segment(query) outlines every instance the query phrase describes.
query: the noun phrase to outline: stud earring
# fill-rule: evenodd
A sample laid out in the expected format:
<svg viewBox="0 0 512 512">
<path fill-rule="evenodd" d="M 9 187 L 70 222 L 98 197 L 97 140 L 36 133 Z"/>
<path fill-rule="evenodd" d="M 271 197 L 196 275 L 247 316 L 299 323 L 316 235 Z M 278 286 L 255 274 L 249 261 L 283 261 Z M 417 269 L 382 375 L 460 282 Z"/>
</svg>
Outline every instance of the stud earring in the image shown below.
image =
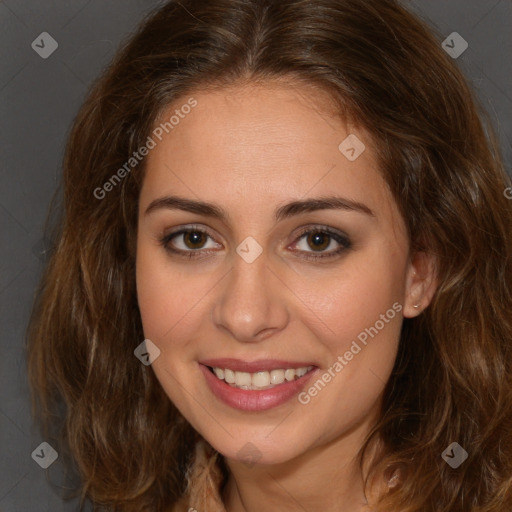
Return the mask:
<svg viewBox="0 0 512 512">
<path fill-rule="evenodd" d="M 417 304 L 412 306 L 415 308 L 419 308 L 421 304 Z"/>
</svg>

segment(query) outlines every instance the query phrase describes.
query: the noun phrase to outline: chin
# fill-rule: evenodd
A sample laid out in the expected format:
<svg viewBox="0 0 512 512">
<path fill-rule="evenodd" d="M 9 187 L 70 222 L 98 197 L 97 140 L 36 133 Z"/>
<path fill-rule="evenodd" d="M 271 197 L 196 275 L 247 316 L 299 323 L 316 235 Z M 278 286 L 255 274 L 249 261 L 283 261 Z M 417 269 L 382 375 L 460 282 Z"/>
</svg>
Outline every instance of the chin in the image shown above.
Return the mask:
<svg viewBox="0 0 512 512">
<path fill-rule="evenodd" d="M 231 461 L 245 464 L 250 467 L 261 465 L 273 465 L 286 463 L 300 456 L 304 452 L 296 443 L 292 443 L 289 439 L 273 439 L 272 441 L 264 435 L 258 436 L 244 436 L 238 439 L 230 437 L 222 440 L 217 440 L 204 437 L 218 452 Z"/>
</svg>

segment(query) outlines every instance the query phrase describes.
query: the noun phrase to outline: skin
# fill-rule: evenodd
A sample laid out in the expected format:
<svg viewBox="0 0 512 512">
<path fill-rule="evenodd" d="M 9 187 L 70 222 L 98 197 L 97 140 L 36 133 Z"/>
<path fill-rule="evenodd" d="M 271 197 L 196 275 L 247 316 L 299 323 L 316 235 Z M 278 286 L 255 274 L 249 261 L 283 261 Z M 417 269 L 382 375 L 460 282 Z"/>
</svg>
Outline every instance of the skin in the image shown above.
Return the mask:
<svg viewBox="0 0 512 512">
<path fill-rule="evenodd" d="M 151 366 L 166 393 L 189 422 L 225 458 L 232 473 L 223 497 L 228 512 L 271 510 L 368 511 L 356 454 L 379 413 L 382 394 L 395 360 L 402 318 L 416 316 L 429 304 L 435 288 L 434 263 L 426 253 L 410 254 L 404 222 L 376 164 L 375 147 L 367 132 L 333 116 L 327 96 L 299 84 L 267 83 L 237 85 L 232 88 L 193 94 L 198 104 L 149 154 L 140 199 L 137 250 L 137 288 L 144 333 L 162 352 Z M 322 375 L 365 329 L 373 325 L 396 302 L 403 308 L 306 406 L 294 398 L 275 408 L 260 412 L 242 412 L 225 405 L 212 394 L 197 364 L 200 360 L 227 356 L 244 360 L 273 359 L 314 362 Z M 340 209 L 324 209 L 302 213 L 276 222 L 272 212 L 289 201 L 335 195 L 366 205 L 375 215 Z M 214 203 L 228 212 L 229 221 L 171 208 L 146 209 L 154 200 L 170 195 Z M 343 246 L 330 237 L 320 249 L 304 235 L 298 236 L 300 226 L 319 226 L 343 232 L 353 244 L 335 257 L 308 261 L 304 255 L 333 253 Z M 169 244 L 184 251 L 202 251 L 203 257 L 190 259 L 171 254 L 161 245 L 161 237 L 179 228 L 193 226 L 208 230 L 211 236 L 198 241 L 179 234 Z M 355 134 L 367 147 L 355 161 L 349 161 L 337 147 L 350 134 Z M 236 248 L 248 235 L 254 238 L 264 251 L 250 264 L 236 253 Z M 260 457 L 256 464 L 246 464 L 239 452 L 249 441 L 256 446 Z M 163 117 L 168 119 L 177 107 L 187 102 L 188 96 L 174 103 Z"/>
</svg>

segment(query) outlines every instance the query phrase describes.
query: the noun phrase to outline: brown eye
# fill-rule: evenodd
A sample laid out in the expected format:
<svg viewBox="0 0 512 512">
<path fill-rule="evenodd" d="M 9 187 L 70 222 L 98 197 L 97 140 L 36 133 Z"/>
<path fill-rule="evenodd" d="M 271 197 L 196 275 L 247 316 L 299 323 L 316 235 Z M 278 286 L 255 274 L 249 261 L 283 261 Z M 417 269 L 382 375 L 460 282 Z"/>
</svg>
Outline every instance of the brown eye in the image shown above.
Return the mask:
<svg viewBox="0 0 512 512">
<path fill-rule="evenodd" d="M 352 247 L 352 243 L 346 235 L 330 229 L 326 227 L 310 227 L 301 231 L 297 240 L 294 245 L 303 258 L 312 260 L 337 256 L 344 252 Z M 332 250 L 325 250 L 330 248 Z"/>
<path fill-rule="evenodd" d="M 183 234 L 183 240 L 186 246 L 191 249 L 201 249 L 206 242 L 207 237 L 206 233 L 199 231 L 190 231 Z"/>
<path fill-rule="evenodd" d="M 212 249 L 221 247 L 208 232 L 198 228 L 193 227 L 181 229 L 168 234 L 160 240 L 161 245 L 168 251 L 172 253 L 190 258 L 193 258 L 206 255 L 204 253 L 209 253 L 208 249 Z"/>
<path fill-rule="evenodd" d="M 331 236 L 325 233 L 321 232 L 313 232 L 308 235 L 307 240 L 308 245 L 316 251 L 317 250 L 321 251 L 328 247 L 330 242 Z"/>
</svg>

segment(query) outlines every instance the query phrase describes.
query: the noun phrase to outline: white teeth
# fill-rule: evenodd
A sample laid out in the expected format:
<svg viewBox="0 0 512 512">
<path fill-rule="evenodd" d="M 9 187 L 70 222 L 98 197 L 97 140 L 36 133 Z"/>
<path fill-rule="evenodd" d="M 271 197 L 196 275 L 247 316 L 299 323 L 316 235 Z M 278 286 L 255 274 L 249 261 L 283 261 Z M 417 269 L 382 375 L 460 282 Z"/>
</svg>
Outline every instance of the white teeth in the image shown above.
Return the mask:
<svg viewBox="0 0 512 512">
<path fill-rule="evenodd" d="M 235 384 L 238 386 L 250 386 L 252 383 L 251 374 L 244 372 L 240 372 L 236 371 L 235 373 L 234 371 L 235 377 Z"/>
<path fill-rule="evenodd" d="M 291 381 L 294 380 L 295 376 L 295 370 L 293 369 L 286 369 L 284 375 L 284 376 L 287 381 Z"/>
<path fill-rule="evenodd" d="M 224 372 L 224 379 L 227 383 L 231 384 L 235 383 L 235 376 L 234 372 L 228 369 L 225 369 Z"/>
<path fill-rule="evenodd" d="M 292 381 L 303 376 L 314 368 L 312 366 L 293 369 L 279 369 L 268 371 L 260 371 L 253 373 L 234 371 L 229 369 L 213 368 L 214 374 L 220 379 L 235 387 L 246 390 L 259 390 L 271 388 L 286 381 Z"/>
<path fill-rule="evenodd" d="M 272 370 L 270 373 L 270 383 L 274 385 L 280 384 L 284 382 L 285 378 L 285 371 L 283 370 Z"/>
<path fill-rule="evenodd" d="M 254 374 L 253 373 L 252 380 L 252 385 L 261 388 L 265 387 L 270 385 L 270 375 L 268 371 L 261 371 Z"/>
</svg>

